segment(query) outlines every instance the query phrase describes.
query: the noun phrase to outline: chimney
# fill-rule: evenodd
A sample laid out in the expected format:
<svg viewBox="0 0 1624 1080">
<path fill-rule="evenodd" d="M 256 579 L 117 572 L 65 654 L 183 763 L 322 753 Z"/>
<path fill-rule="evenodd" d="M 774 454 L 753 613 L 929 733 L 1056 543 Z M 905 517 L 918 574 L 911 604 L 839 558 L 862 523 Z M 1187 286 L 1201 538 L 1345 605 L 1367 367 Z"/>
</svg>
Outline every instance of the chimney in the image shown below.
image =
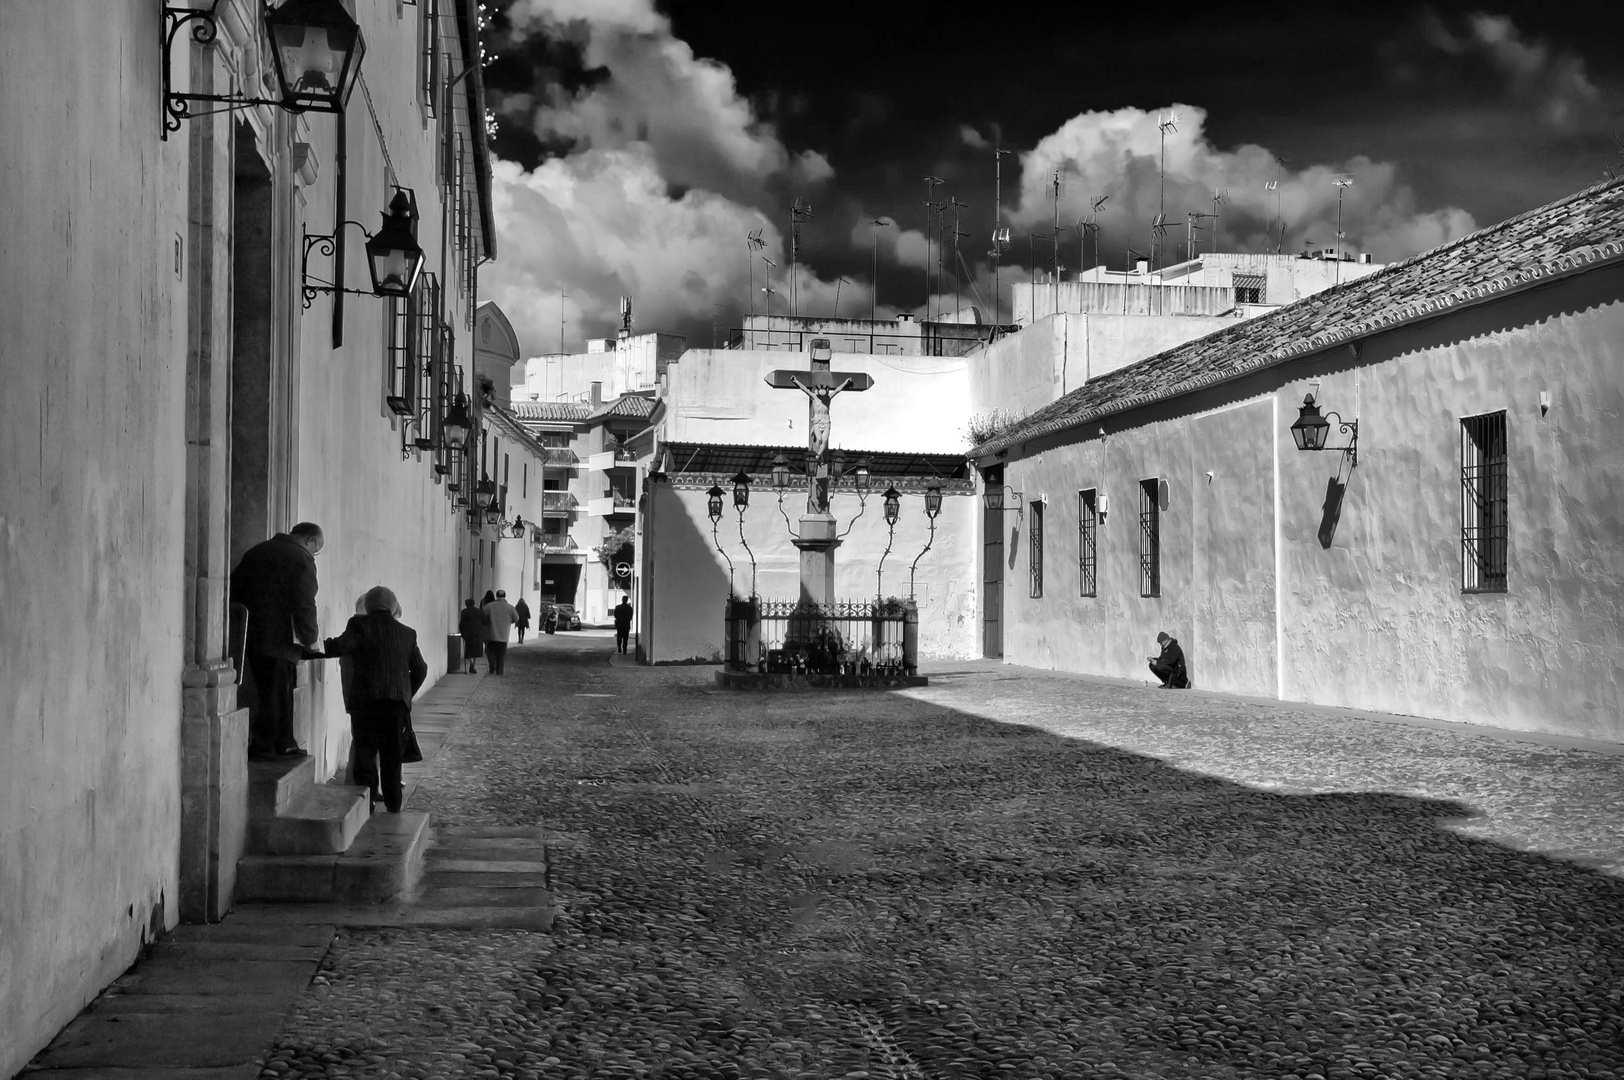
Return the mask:
<svg viewBox="0 0 1624 1080">
<path fill-rule="evenodd" d="M 602 381 L 593 381 L 590 385 L 590 404 L 595 409 L 602 405 Z"/>
<path fill-rule="evenodd" d="M 1141 259 L 1136 262 L 1136 273 L 1141 275 L 1148 274 L 1149 270 L 1149 260 Z"/>
</svg>

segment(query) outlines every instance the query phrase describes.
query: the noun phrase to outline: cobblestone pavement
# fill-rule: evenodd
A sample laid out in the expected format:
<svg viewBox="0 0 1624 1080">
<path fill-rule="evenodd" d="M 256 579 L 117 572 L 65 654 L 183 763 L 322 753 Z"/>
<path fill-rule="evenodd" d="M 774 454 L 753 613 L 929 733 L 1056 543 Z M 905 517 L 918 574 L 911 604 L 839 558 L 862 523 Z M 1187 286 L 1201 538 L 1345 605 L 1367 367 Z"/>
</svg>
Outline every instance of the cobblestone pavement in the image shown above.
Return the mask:
<svg viewBox="0 0 1624 1080">
<path fill-rule="evenodd" d="M 343 930 L 279 1036 L 263 1076 L 825 1078 L 1624 1077 L 1624 879 L 1618 804 L 1624 755 L 1414 725 L 976 665 L 943 666 L 927 689 L 895 693 L 753 694 L 715 690 L 710 669 L 609 666 L 605 636 L 563 635 L 510 651 L 507 676 L 484 679 L 469 717 L 430 768 L 412 800 L 449 828 L 540 828 L 556 916 L 549 930 L 429 927 Z"/>
</svg>

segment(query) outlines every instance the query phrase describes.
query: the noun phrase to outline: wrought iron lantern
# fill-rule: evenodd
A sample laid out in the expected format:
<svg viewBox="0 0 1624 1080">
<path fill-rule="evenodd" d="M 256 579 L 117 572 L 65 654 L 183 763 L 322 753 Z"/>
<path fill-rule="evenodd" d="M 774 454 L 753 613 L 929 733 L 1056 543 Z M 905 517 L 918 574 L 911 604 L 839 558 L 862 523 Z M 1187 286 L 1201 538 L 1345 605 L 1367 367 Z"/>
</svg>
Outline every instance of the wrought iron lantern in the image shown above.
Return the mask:
<svg viewBox="0 0 1624 1080">
<path fill-rule="evenodd" d="M 1017 514 L 1018 519 L 1023 518 L 1024 514 L 1021 492 L 1005 485 L 1001 485 L 995 488 L 988 487 L 983 497 L 985 508 L 989 511 L 1002 511 L 1010 507 L 1006 501 L 1006 493 L 1012 498 L 1008 501 L 1013 503 L 1013 508 Z"/>
<path fill-rule="evenodd" d="M 441 430 L 443 441 L 448 449 L 460 450 L 464 449 L 472 426 L 468 415 L 466 395 L 459 393 L 441 421 Z"/>
<path fill-rule="evenodd" d="M 191 118 L 190 101 L 204 101 L 223 105 L 226 111 L 257 105 L 274 105 L 293 112 L 343 112 L 357 79 L 366 46 L 359 27 L 340 0 L 287 0 L 274 9 L 266 7 L 264 24 L 281 97 L 274 99 L 237 95 L 193 94 L 173 90 L 172 46 L 182 28 L 193 23 L 189 36 L 193 44 L 209 45 L 218 38 L 218 10 L 221 0 L 214 0 L 208 8 L 163 7 L 164 28 L 161 41 L 165 119 L 161 139 L 178 130 L 182 121 Z"/>
<path fill-rule="evenodd" d="M 773 485 L 776 491 L 782 493 L 789 485 L 791 472 L 788 461 L 781 453 L 773 459 L 771 472 Z"/>
<path fill-rule="evenodd" d="M 900 512 L 900 493 L 894 487 L 888 487 L 882 496 L 884 503 L 884 517 L 888 525 L 896 525 Z"/>
<path fill-rule="evenodd" d="M 708 514 L 713 523 L 719 521 L 722 513 L 723 499 L 726 492 L 718 485 L 714 485 L 707 491 L 708 501 Z"/>
<path fill-rule="evenodd" d="M 1345 421 L 1333 410 L 1329 415 L 1336 417 L 1339 431 L 1350 435 L 1350 442 L 1344 447 L 1326 447 L 1326 441 L 1331 424 L 1322 416 L 1312 393 L 1306 395 L 1297 420 L 1289 427 L 1297 449 L 1305 451 L 1340 450 L 1348 452 L 1350 465 L 1356 464 L 1356 452 L 1358 428 L 1358 420 Z"/>
<path fill-rule="evenodd" d="M 732 477 L 734 506 L 741 511 L 748 507 L 751 478 L 747 472 L 741 469 L 736 475 Z"/>
<path fill-rule="evenodd" d="M 870 488 L 871 472 L 870 462 L 866 457 L 858 460 L 854 468 L 854 486 L 859 493 L 866 495 Z"/>
<path fill-rule="evenodd" d="M 367 240 L 366 248 L 375 294 L 403 298 L 409 296 L 415 287 L 424 262 L 424 252 L 415 240 L 418 215 L 414 194 L 410 189 L 398 188 L 382 218 L 380 231 Z"/>
<path fill-rule="evenodd" d="M 508 527 L 509 535 L 514 538 L 521 538 L 524 534 L 527 526 L 521 515 L 516 515 L 515 518 Z"/>
<path fill-rule="evenodd" d="M 345 293 L 403 298 L 410 296 L 415 287 L 424 262 L 424 253 L 415 238 L 418 215 L 414 194 L 410 189 L 398 188 L 387 210 L 382 213 L 382 225 L 378 233 L 372 235 L 358 222 L 347 220 L 340 223 L 333 234 L 304 234 L 301 279 L 303 306 L 308 309 L 318 293 Z M 308 267 L 312 249 L 319 249 L 321 256 L 330 257 L 335 253 L 339 231 L 348 226 L 358 227 L 367 238 L 365 245 L 373 287 L 372 292 L 345 288 L 336 282 L 328 282 L 311 276 Z"/>
<path fill-rule="evenodd" d="M 500 492 L 494 492 L 490 497 L 489 501 L 484 508 L 484 520 L 487 525 L 498 526 L 502 520 L 503 507 Z"/>
<path fill-rule="evenodd" d="M 837 483 L 845 474 L 847 462 L 846 456 L 843 451 L 836 450 L 830 456 L 830 477 L 833 482 Z"/>
<path fill-rule="evenodd" d="M 924 498 L 925 512 L 928 518 L 934 520 L 941 510 L 942 506 L 942 487 L 940 481 L 933 477 L 927 481 Z"/>
</svg>

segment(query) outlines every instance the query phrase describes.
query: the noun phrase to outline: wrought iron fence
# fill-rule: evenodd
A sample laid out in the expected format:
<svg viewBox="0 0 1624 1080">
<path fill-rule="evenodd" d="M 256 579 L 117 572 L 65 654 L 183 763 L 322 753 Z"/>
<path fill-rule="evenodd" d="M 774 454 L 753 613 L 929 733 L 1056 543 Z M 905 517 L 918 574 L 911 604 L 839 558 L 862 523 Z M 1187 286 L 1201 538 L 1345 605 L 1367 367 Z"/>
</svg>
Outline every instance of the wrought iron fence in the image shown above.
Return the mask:
<svg viewBox="0 0 1624 1080">
<path fill-rule="evenodd" d="M 838 601 L 827 606 L 796 600 L 757 600 L 757 613 L 760 623 L 757 665 L 762 672 L 779 673 L 863 675 L 872 674 L 889 675 L 912 674 L 917 667 L 913 637 L 908 632 L 909 605 L 897 600 Z"/>
</svg>

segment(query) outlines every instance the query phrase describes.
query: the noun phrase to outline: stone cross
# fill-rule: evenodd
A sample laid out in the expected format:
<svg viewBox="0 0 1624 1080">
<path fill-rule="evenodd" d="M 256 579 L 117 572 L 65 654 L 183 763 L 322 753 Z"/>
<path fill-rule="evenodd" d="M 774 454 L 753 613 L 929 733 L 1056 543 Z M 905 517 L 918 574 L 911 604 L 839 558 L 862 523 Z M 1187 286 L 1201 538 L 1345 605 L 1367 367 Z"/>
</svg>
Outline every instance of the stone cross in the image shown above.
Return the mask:
<svg viewBox="0 0 1624 1080">
<path fill-rule="evenodd" d="M 818 338 L 812 341 L 810 370 L 773 370 L 766 378 L 767 384 L 778 389 L 797 389 L 806 394 L 809 404 L 808 463 L 809 489 L 807 511 L 809 515 L 828 515 L 829 509 L 831 404 L 832 398 L 845 391 L 864 391 L 872 387 L 872 379 L 867 373 L 830 371 L 831 351 L 827 339 Z"/>
</svg>

